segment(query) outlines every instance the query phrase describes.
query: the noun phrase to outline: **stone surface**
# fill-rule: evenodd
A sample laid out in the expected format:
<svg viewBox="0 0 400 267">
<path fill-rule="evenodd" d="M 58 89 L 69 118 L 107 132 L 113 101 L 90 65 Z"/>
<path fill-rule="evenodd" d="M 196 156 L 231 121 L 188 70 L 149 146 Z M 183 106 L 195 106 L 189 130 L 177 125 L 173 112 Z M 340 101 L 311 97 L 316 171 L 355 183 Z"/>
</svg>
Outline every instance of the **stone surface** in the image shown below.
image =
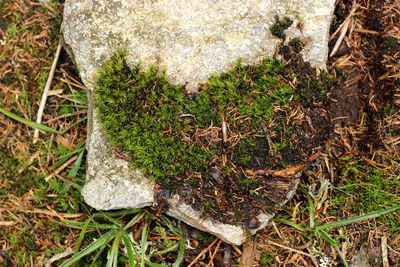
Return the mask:
<svg viewBox="0 0 400 267">
<path fill-rule="evenodd" d="M 158 68 L 166 70 L 166 75 L 170 82 L 186 84 L 187 90 L 193 90 L 197 88 L 198 83 L 204 82 L 212 75 L 226 71 L 233 67 L 240 57 L 245 64 L 252 64 L 267 56 L 273 56 L 279 40 L 272 36 L 268 28 L 275 22 L 275 16 L 283 17 L 288 15 L 295 23 L 285 32 L 288 38 L 299 37 L 309 43 L 303 52 L 304 59 L 317 67 L 324 67 L 328 50 L 327 43 L 330 21 L 333 13 L 335 0 L 145 0 L 66 0 L 62 30 L 65 42 L 71 50 L 83 80 L 91 93 L 94 89 L 97 71 L 104 61 L 121 48 L 129 53 L 128 62 L 133 64 L 140 60 L 145 67 L 153 64 Z M 82 191 L 85 201 L 95 208 L 104 210 L 147 206 L 153 203 L 153 183 L 149 181 L 140 172 L 128 169 L 128 162 L 115 156 L 95 116 L 92 94 L 89 93 L 90 107 L 87 144 L 88 156 L 87 182 Z M 245 239 L 245 232 L 242 228 L 230 225 L 225 225 L 207 220 L 199 220 L 199 214 L 184 205 L 176 206 L 173 197 L 170 201 L 171 206 L 168 213 L 174 217 L 181 218 L 193 226 L 212 233 L 220 237 L 228 243 L 239 244 Z M 260 214 L 261 223 L 260 228 L 264 227 L 272 215 Z M 298 181 L 294 181 L 288 194 L 289 198 L 295 191 Z"/>
</svg>

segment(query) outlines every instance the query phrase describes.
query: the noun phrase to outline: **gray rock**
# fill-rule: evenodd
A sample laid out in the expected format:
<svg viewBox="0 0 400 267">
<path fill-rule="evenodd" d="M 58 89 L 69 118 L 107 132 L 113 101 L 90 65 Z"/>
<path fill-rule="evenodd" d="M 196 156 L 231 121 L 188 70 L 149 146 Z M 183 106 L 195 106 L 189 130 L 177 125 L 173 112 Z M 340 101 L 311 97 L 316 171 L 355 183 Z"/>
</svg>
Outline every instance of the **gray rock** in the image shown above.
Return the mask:
<svg viewBox="0 0 400 267">
<path fill-rule="evenodd" d="M 207 81 L 210 76 L 226 71 L 233 67 L 240 57 L 245 64 L 253 64 L 265 57 L 272 56 L 278 43 L 278 39 L 271 35 L 269 28 L 275 21 L 275 14 L 281 17 L 288 16 L 295 22 L 286 32 L 287 38 L 299 37 L 310 42 L 303 52 L 303 58 L 314 66 L 324 68 L 328 50 L 327 43 L 330 22 L 333 13 L 335 0 L 145 0 L 66 0 L 64 10 L 64 20 L 62 24 L 62 32 L 66 43 L 72 51 L 83 81 L 90 91 L 94 90 L 97 71 L 109 57 L 121 48 L 129 53 L 128 62 L 132 65 L 140 60 L 145 68 L 152 65 L 166 70 L 166 75 L 170 82 L 185 84 L 188 90 L 195 90 L 198 84 Z M 112 149 L 97 120 L 93 104 L 92 93 L 89 93 L 90 107 L 87 144 L 88 154 L 87 180 L 82 192 L 86 202 L 95 208 L 105 210 L 148 206 L 154 204 L 153 191 L 153 183 L 138 171 L 129 169 L 128 162 L 115 156 Z M 181 218 L 193 226 L 216 235 L 228 243 L 239 244 L 245 239 L 245 232 L 241 227 L 199 220 L 199 214 L 185 206 L 175 207 L 173 197 L 170 201 L 171 206 L 168 212 L 171 216 Z M 264 227 L 273 214 L 260 214 L 260 228 Z M 293 182 L 288 198 L 294 193 L 298 182 Z"/>
</svg>

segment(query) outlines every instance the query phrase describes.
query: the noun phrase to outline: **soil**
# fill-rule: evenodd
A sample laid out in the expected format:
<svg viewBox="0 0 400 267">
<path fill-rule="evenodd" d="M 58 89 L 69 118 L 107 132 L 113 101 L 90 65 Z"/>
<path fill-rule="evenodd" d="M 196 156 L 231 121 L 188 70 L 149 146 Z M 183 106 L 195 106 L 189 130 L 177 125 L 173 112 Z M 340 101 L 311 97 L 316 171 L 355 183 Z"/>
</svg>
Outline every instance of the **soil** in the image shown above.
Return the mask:
<svg viewBox="0 0 400 267">
<path fill-rule="evenodd" d="M 289 45 L 282 46 L 280 53 L 283 57 L 287 68 L 296 69 L 299 73 L 299 86 L 294 90 L 300 95 L 299 99 L 292 104 L 294 106 L 292 114 L 278 114 L 274 119 L 278 121 L 282 119 L 282 127 L 287 123 L 291 129 L 291 135 L 289 139 L 290 146 L 277 153 L 268 161 L 263 160 L 268 151 L 252 150 L 253 163 L 250 170 L 243 170 L 252 184 L 245 186 L 228 175 L 222 175 L 218 170 L 209 174 L 200 184 L 193 186 L 188 182 L 183 184 L 183 189 L 179 194 L 182 201 L 200 211 L 205 218 L 218 219 L 220 222 L 243 226 L 251 229 L 260 227 L 256 217 L 261 212 L 272 214 L 287 201 L 289 196 L 297 187 L 300 171 L 318 157 L 320 151 L 331 135 L 333 129 L 328 109 L 330 101 L 326 94 L 320 92 L 321 89 L 326 89 L 328 93 L 332 88 L 332 81 L 324 80 L 317 86 L 309 86 L 311 78 L 317 79 L 317 70 L 311 67 L 308 62 L 303 62 L 297 42 L 290 42 Z M 282 140 L 279 136 L 272 139 L 274 143 L 278 143 Z M 225 151 L 228 158 L 232 151 Z M 269 147 L 266 139 L 264 146 Z M 308 84 L 302 87 L 301 84 Z M 240 151 L 236 153 L 246 153 Z"/>
<path fill-rule="evenodd" d="M 336 137 L 340 136 L 348 139 L 349 147 L 352 153 L 367 153 L 380 148 L 383 146 L 380 136 L 381 126 L 378 122 L 382 121 L 387 110 L 394 106 L 396 93 L 400 86 L 400 80 L 394 75 L 392 66 L 398 64 L 400 57 L 399 41 L 392 36 L 394 30 L 393 25 L 400 25 L 400 16 L 395 12 L 389 13 L 383 9 L 385 1 L 371 1 L 368 9 L 364 12 L 359 14 L 362 28 L 371 33 L 353 32 L 353 40 L 346 38 L 341 44 L 338 51 L 328 64 L 330 69 L 337 73 L 339 83 L 335 88 L 331 96 L 333 100 L 330 107 L 331 113 L 335 126 Z M 352 1 L 342 0 L 338 2 L 335 14 L 337 19 L 330 29 L 332 34 L 346 18 Z M 330 43 L 330 49 L 334 46 L 338 38 L 338 35 Z M 363 5 L 363 1 L 357 1 L 358 5 Z M 342 63 L 347 58 L 347 62 Z"/>
</svg>

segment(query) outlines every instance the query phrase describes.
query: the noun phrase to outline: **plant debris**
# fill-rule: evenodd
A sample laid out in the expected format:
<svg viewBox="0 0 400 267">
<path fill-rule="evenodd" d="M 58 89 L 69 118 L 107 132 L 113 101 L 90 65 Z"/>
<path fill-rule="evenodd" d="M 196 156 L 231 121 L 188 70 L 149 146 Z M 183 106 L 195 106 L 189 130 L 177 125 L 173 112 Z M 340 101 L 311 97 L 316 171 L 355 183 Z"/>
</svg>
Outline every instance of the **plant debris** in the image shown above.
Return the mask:
<svg viewBox="0 0 400 267">
<path fill-rule="evenodd" d="M 100 70 L 95 95 L 95 99 L 102 125 L 116 147 L 125 151 L 131 156 L 131 166 L 140 169 L 159 184 L 164 191 L 169 190 L 171 194 L 180 194 L 181 199 L 198 210 L 206 217 L 218 218 L 221 222 L 245 226 L 262 211 L 269 214 L 274 212 L 274 208 L 285 202 L 288 193 L 294 189 L 298 180 L 293 176 L 304 167 L 313 153 L 327 141 L 331 131 L 330 122 L 326 109 L 328 101 L 327 94 L 333 85 L 332 78 L 325 72 L 318 76 L 315 69 L 302 61 L 300 56 L 289 48 L 284 58 L 290 59 L 287 63 L 265 58 L 259 65 L 243 66 L 239 61 L 233 70 L 212 78 L 195 93 L 189 96 L 180 85 L 171 85 L 163 74 L 152 68 L 144 72 L 139 65 L 132 67 L 127 65 L 124 53 L 120 51 L 106 63 L 104 69 Z M 297 45 L 301 42 L 296 40 L 290 44 Z M 288 168 L 297 172 L 284 171 Z"/>
</svg>

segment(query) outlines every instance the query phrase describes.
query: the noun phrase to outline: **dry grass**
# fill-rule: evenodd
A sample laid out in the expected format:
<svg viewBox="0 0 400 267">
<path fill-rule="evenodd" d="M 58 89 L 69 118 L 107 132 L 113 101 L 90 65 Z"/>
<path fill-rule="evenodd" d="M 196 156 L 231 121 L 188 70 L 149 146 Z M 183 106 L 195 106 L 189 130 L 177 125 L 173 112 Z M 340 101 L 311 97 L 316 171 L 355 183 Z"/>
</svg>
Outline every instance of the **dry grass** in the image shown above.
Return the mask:
<svg viewBox="0 0 400 267">
<path fill-rule="evenodd" d="M 386 1 L 356 0 L 351 17 L 352 1 L 338 0 L 336 6 L 337 19 L 332 26 L 332 34 L 342 24 L 347 25 L 331 37 L 331 49 L 338 43 L 337 50 L 328 63 L 329 71 L 340 81 L 331 96 L 334 100 L 330 110 L 335 127 L 334 133 L 317 162 L 309 165 L 301 180 L 304 190 L 299 190 L 296 196 L 279 211 L 278 219 L 285 219 L 304 227 L 310 226 L 318 221 L 320 225 L 366 213 L 372 210 L 381 209 L 400 202 L 399 162 L 400 130 L 400 81 L 400 52 L 396 45 L 400 39 L 400 9 L 398 0 Z M 85 140 L 86 129 L 84 122 L 75 126 L 62 136 L 41 133 L 39 143 L 33 144 L 33 129 L 8 118 L 0 112 L 0 236 L 0 265 L 35 266 L 54 255 L 75 247 L 81 231 L 58 224 L 64 219 L 83 221 L 94 213 L 83 201 L 76 186 L 82 186 L 84 179 L 83 164 L 74 177 L 69 176 L 76 160 L 71 160 L 68 165 L 57 164 Z M 35 1 L 15 0 L 4 5 L 7 30 L 0 30 L 0 107 L 35 122 L 41 96 L 58 42 L 58 30 L 61 22 L 62 4 L 45 5 Z M 190 237 L 184 258 L 185 265 L 195 261 L 200 266 L 222 266 L 227 263 L 247 262 L 256 266 L 318 266 L 325 257 L 329 258 L 329 266 L 342 266 L 339 256 L 330 244 L 319 237 L 306 235 L 295 228 L 276 220 L 254 237 L 254 246 L 232 247 L 212 238 L 207 241 L 207 236 L 202 237 L 204 242 L 200 242 L 193 229 L 184 225 L 181 230 Z M 354 262 L 364 247 L 372 266 L 400 266 L 400 217 L 395 213 L 377 218 L 333 229 L 328 232 L 340 243 L 340 248 L 349 263 Z M 85 90 L 75 67 L 63 51 L 55 74 L 43 118 L 44 124 L 58 130 L 64 129 L 85 117 L 85 108 L 78 103 L 65 99 Z M 148 238 L 155 246 L 161 246 L 156 240 L 165 239 L 178 240 L 176 236 L 169 234 L 164 236 L 151 228 Z M 311 221 L 307 194 L 314 194 L 315 222 Z M 135 239 L 140 239 L 141 228 L 149 222 L 143 220 L 131 228 Z M 174 261 L 176 250 L 162 257 L 154 257 L 155 262 Z M 89 232 L 85 245 L 101 230 Z M 151 220 L 152 226 L 162 223 L 156 218 Z M 325 190 L 323 181 L 329 181 L 331 186 Z M 46 182 L 44 178 L 52 174 L 53 178 Z"/>
</svg>

